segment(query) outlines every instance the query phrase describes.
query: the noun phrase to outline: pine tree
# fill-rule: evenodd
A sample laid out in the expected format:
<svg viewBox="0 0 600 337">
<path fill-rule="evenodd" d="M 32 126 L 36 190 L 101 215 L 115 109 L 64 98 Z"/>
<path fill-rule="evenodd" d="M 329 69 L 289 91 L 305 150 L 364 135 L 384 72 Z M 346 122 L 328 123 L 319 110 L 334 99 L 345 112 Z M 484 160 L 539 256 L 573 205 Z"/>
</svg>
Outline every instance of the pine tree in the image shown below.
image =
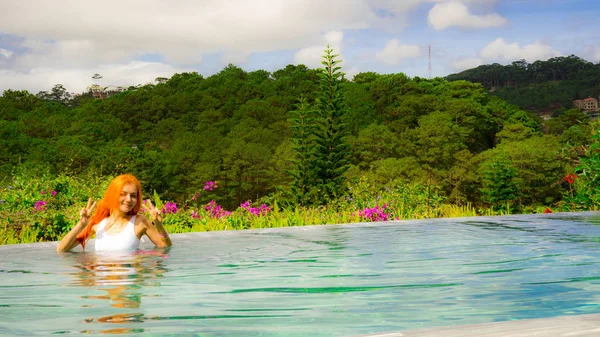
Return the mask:
<svg viewBox="0 0 600 337">
<path fill-rule="evenodd" d="M 304 205 L 311 204 L 314 199 L 314 191 L 315 173 L 314 169 L 315 145 L 315 125 L 314 112 L 309 105 L 304 97 L 300 97 L 296 106 L 296 110 L 290 112 L 291 116 L 290 120 L 292 125 L 293 134 L 292 139 L 292 147 L 294 152 L 293 169 L 286 172 L 294 178 L 291 184 L 291 198 L 295 204 Z"/>
<path fill-rule="evenodd" d="M 481 190 L 483 200 L 491 205 L 498 210 L 504 210 L 508 211 L 509 204 L 517 198 L 518 188 L 515 178 L 517 177 L 517 169 L 512 166 L 509 158 L 504 155 L 499 158 L 495 158 L 487 162 L 482 165 L 483 187 Z"/>
<path fill-rule="evenodd" d="M 319 190 L 320 202 L 326 202 L 340 196 L 344 193 L 345 185 L 344 174 L 349 167 L 350 147 L 347 141 L 348 131 L 342 120 L 346 111 L 341 85 L 344 74 L 338 64 L 342 61 L 335 58 L 340 55 L 334 53 L 328 44 L 321 63 L 326 67 L 319 69 L 319 92 L 316 102 L 317 114 L 315 138 L 315 164 L 316 182 Z"/>
</svg>

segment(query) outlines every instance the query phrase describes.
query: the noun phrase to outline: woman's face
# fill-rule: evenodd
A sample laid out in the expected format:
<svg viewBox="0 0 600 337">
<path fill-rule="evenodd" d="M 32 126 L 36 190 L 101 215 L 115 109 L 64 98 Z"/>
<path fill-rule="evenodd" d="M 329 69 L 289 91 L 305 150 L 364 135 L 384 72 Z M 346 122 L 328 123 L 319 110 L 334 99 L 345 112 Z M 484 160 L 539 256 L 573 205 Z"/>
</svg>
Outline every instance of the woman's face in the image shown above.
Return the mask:
<svg viewBox="0 0 600 337">
<path fill-rule="evenodd" d="M 136 204 L 138 196 L 137 189 L 136 185 L 132 184 L 127 184 L 123 186 L 123 188 L 119 200 L 119 207 L 120 211 L 126 214 L 133 210 L 133 209 Z"/>
</svg>

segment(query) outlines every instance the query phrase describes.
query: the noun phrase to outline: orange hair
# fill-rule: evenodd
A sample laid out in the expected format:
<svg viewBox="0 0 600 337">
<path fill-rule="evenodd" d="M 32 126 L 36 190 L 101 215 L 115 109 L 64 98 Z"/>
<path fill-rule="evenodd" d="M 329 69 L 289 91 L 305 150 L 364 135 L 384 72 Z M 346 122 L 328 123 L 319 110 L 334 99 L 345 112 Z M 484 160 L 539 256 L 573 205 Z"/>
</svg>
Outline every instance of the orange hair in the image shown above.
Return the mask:
<svg viewBox="0 0 600 337">
<path fill-rule="evenodd" d="M 142 197 L 141 185 L 138 179 L 134 176 L 130 174 L 123 174 L 113 179 L 109 185 L 102 199 L 98 203 L 97 209 L 91 217 L 89 222 L 83 231 L 78 234 L 77 239 L 84 249 L 90 233 L 93 226 L 113 214 L 113 211 L 119 208 L 119 199 L 124 186 L 131 183 L 137 187 L 137 200 L 135 205 L 130 214 L 133 215 L 137 215 L 140 210 Z"/>
</svg>

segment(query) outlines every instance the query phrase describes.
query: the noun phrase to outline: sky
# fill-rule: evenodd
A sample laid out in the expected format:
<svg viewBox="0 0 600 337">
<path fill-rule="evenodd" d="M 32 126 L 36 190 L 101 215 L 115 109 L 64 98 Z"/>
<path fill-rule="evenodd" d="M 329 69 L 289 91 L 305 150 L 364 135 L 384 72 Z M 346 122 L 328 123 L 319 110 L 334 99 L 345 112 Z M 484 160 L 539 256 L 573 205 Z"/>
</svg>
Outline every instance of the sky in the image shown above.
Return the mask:
<svg viewBox="0 0 600 337">
<path fill-rule="evenodd" d="M 92 76 L 97 73 L 103 77 L 98 84 L 127 86 L 151 83 L 158 77 L 170 77 L 176 73 L 195 71 L 207 77 L 232 64 L 248 71 L 261 69 L 273 72 L 291 64 L 303 64 L 311 68 L 318 68 L 324 50 L 328 44 L 340 55 L 342 69 L 350 80 L 358 72 L 403 73 L 411 77 L 444 76 L 484 64 L 496 63 L 507 64 L 522 58 L 529 62 L 574 54 L 592 62 L 600 62 L 600 1 L 596 0 L 167 0 L 0 0 L 0 90 L 28 90 L 33 94 L 61 83 L 69 92 L 80 93 L 93 83 Z"/>
</svg>

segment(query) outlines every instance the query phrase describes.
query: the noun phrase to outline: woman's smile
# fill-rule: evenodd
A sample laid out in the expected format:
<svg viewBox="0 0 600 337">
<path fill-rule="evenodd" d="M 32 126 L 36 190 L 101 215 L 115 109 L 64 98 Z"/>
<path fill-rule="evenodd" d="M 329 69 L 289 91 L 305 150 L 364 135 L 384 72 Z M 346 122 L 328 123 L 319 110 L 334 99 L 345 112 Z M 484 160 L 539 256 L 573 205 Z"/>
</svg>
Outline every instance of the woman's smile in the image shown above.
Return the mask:
<svg viewBox="0 0 600 337">
<path fill-rule="evenodd" d="M 120 201 L 120 207 L 121 211 L 125 213 L 129 213 L 135 206 L 137 202 L 138 194 L 137 187 L 132 184 L 126 184 L 123 188 L 119 201 Z"/>
</svg>

